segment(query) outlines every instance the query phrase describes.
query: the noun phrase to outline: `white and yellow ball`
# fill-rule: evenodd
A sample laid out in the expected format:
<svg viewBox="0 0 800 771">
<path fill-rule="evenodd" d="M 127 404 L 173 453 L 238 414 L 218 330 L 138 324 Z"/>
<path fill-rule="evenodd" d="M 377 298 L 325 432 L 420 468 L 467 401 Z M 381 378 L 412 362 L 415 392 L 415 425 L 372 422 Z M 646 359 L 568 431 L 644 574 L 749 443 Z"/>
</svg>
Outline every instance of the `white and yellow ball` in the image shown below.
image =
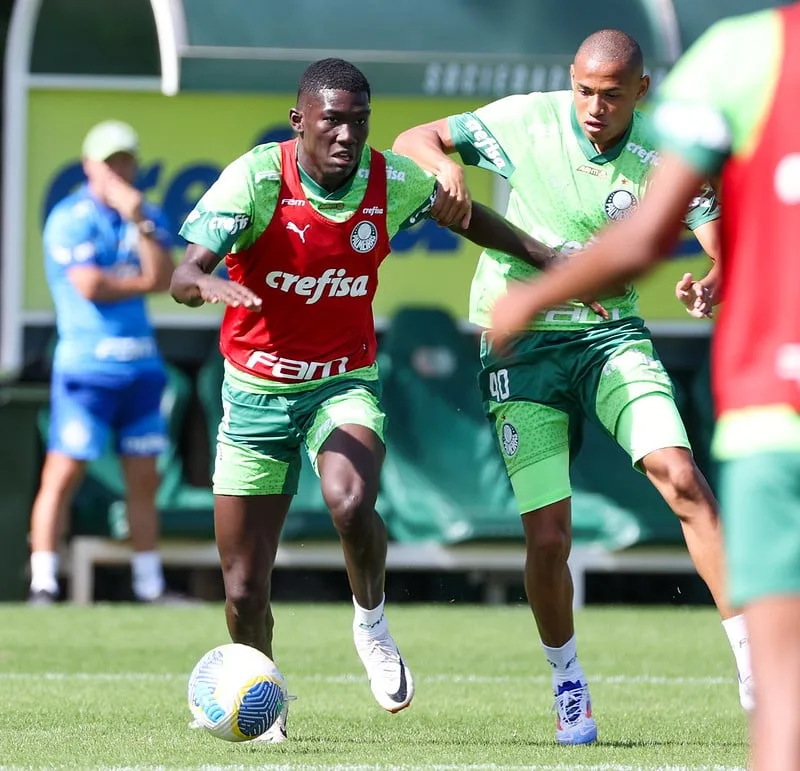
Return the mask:
<svg viewBox="0 0 800 771">
<path fill-rule="evenodd" d="M 188 703 L 195 720 L 214 737 L 233 742 L 249 741 L 264 733 L 277 719 L 283 707 L 286 694 L 284 678 L 273 661 L 263 653 L 249 646 L 231 643 L 219 646 L 206 653 L 198 662 L 191 673 L 188 686 Z"/>
</svg>

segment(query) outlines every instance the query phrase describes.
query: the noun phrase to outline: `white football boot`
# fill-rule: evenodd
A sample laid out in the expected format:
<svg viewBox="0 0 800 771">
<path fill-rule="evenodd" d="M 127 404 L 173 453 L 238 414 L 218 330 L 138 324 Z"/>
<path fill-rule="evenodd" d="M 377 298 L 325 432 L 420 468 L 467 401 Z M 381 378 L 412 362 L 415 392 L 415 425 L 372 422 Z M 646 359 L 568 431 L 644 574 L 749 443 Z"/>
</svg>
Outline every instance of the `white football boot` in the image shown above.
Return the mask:
<svg viewBox="0 0 800 771">
<path fill-rule="evenodd" d="M 574 745 L 594 743 L 597 739 L 597 726 L 592 714 L 591 701 L 585 676 L 581 675 L 574 680 L 554 684 L 554 693 L 555 699 L 554 708 L 557 714 L 556 743 Z"/>
<path fill-rule="evenodd" d="M 389 633 L 387 622 L 383 619 L 371 630 L 366 630 L 353 623 L 354 643 L 358 654 L 365 668 L 373 695 L 380 706 L 389 712 L 396 713 L 408 707 L 414 696 L 414 683 L 412 675 L 401 656 L 397 646 Z"/>
<path fill-rule="evenodd" d="M 284 701 L 283 707 L 279 716 L 273 725 L 264 733 L 252 740 L 253 742 L 274 743 L 280 743 L 286 741 L 288 737 L 287 732 L 287 726 L 289 705 L 289 701 L 295 700 L 298 697 L 287 695 Z"/>
</svg>

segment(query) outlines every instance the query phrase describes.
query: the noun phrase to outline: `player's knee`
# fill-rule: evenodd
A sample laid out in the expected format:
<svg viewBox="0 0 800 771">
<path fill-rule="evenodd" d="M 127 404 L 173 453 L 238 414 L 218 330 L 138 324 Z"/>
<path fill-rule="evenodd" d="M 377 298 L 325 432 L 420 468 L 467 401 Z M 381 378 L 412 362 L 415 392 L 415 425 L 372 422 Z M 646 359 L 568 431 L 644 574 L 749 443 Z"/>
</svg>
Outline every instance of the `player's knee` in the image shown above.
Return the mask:
<svg viewBox="0 0 800 771">
<path fill-rule="evenodd" d="M 70 496 L 77 487 L 83 475 L 83 462 L 60 456 L 49 456 L 46 460 L 41 473 L 40 491 L 45 494 L 60 499 Z"/>
<path fill-rule="evenodd" d="M 142 457 L 140 458 L 126 458 L 124 464 L 129 499 L 151 501 L 155 498 L 159 486 L 160 480 L 155 458 Z"/>
<path fill-rule="evenodd" d="M 334 525 L 338 532 L 344 536 L 357 534 L 372 517 L 374 509 L 375 495 L 370 492 L 364 480 L 355 475 L 350 477 L 325 480 L 322 487 L 323 496 L 331 514 Z"/>
<path fill-rule="evenodd" d="M 568 560 L 571 544 L 571 540 L 568 530 L 557 520 L 543 517 L 534 527 L 526 527 L 527 558 L 529 562 L 543 570 L 554 570 L 563 566 Z M 525 518 L 538 516 L 538 514 L 528 514 Z"/>
<path fill-rule="evenodd" d="M 702 500 L 705 496 L 705 486 L 700 472 L 689 453 L 684 450 L 674 452 L 662 452 L 654 453 L 648 457 L 646 464 L 647 473 L 663 491 L 666 497 L 676 500 Z"/>
<path fill-rule="evenodd" d="M 267 613 L 269 592 L 268 587 L 248 576 L 244 571 L 236 570 L 229 572 L 225 577 L 225 588 L 226 598 L 237 618 L 246 621 L 265 617 Z"/>
</svg>

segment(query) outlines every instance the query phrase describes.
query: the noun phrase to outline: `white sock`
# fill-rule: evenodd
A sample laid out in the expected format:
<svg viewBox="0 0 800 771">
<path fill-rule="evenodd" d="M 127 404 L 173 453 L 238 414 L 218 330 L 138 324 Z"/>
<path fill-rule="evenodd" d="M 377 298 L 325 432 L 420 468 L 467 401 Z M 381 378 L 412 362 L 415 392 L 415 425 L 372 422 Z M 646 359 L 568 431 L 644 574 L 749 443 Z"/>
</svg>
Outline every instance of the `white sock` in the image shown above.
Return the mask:
<svg viewBox="0 0 800 771">
<path fill-rule="evenodd" d="M 385 631 L 387 624 L 384 613 L 385 594 L 378 605 L 373 609 L 365 609 L 361 607 L 353 596 L 354 614 L 354 629 L 362 630 L 372 636 L 378 636 Z"/>
<path fill-rule="evenodd" d="M 543 644 L 542 645 L 546 658 L 553 671 L 553 679 L 561 681 L 572 679 L 583 674 L 577 657 L 575 635 L 574 635 L 563 645 L 556 648 L 552 648 Z"/>
<path fill-rule="evenodd" d="M 723 620 L 722 624 L 730 643 L 735 659 L 740 678 L 743 681 L 752 676 L 752 672 L 750 660 L 750 651 L 749 638 L 744 615 L 740 614 L 728 619 Z"/>
<path fill-rule="evenodd" d="M 132 559 L 132 580 L 134 593 L 139 600 L 152 600 L 158 597 L 163 593 L 165 585 L 160 555 L 155 551 L 135 552 Z"/>
<path fill-rule="evenodd" d="M 31 552 L 30 560 L 31 576 L 30 591 L 44 591 L 56 594 L 60 593 L 57 579 L 59 560 L 57 552 L 42 551 Z"/>
</svg>

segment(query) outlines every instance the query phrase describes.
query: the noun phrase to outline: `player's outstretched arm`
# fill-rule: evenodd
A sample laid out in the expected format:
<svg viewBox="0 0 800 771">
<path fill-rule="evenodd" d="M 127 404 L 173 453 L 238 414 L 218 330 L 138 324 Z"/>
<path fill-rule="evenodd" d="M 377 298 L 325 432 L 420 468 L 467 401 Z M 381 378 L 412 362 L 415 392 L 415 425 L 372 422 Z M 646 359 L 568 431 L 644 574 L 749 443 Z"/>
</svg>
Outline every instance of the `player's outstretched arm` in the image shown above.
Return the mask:
<svg viewBox="0 0 800 771">
<path fill-rule="evenodd" d="M 460 224 L 464 229 L 469 226 L 472 203 L 463 168 L 448 156 L 456 151 L 451 135 L 447 118 L 407 129 L 397 137 L 392 148 L 394 152 L 411 158 L 422 168 L 435 176 L 441 187 L 432 211 L 432 217 L 444 227 Z"/>
<path fill-rule="evenodd" d="M 479 203 L 473 203 L 472 217 L 468 227 L 464 229 L 457 225 L 450 228 L 453 232 L 458 233 L 480 246 L 501 251 L 519 258 L 539 270 L 548 270 L 565 264 L 565 259 L 560 253 L 534 238 L 524 231 L 511 223 L 495 211 Z M 609 315 L 606 309 L 593 299 L 581 300 L 603 319 L 608 319 Z"/>
<path fill-rule="evenodd" d="M 177 302 L 196 308 L 205 302 L 223 303 L 232 307 L 242 307 L 252 310 L 260 310 L 262 301 L 256 294 L 241 284 L 211 275 L 222 258 L 206 247 L 190 243 L 180 264 L 174 271 L 170 287 L 170 293 Z"/>
<path fill-rule="evenodd" d="M 679 156 L 671 154 L 665 156 L 655 173 L 651 190 L 633 216 L 610 226 L 590 247 L 571 256 L 568 262 L 558 270 L 544 272 L 537 280 L 515 286 L 495 304 L 492 315 L 492 335 L 498 343 L 525 328 L 533 317 L 542 310 L 567 301 L 571 298 L 589 295 L 598 296 L 611 287 L 630 280 L 648 271 L 652 265 L 670 253 L 683 227 L 683 219 L 687 206 L 702 184 L 703 178 Z"/>
<path fill-rule="evenodd" d="M 537 240 L 490 208 L 474 201 L 472 208 L 472 217 L 466 229 L 459 224 L 451 226 L 451 230 L 480 246 L 510 254 L 541 270 L 545 270 L 553 265 L 560 256 L 558 252 Z"/>
</svg>

